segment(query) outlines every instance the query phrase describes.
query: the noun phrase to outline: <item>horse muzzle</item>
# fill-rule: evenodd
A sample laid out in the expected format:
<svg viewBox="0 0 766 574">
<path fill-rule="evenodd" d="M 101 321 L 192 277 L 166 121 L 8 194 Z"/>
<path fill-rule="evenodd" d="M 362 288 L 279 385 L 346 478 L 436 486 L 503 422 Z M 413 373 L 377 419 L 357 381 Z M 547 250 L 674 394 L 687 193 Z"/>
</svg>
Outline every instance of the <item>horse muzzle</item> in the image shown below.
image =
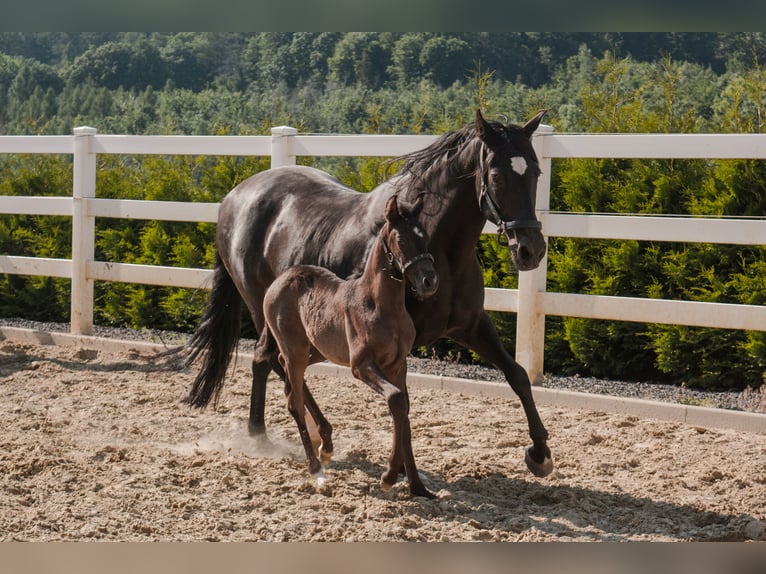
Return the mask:
<svg viewBox="0 0 766 574">
<path fill-rule="evenodd" d="M 547 244 L 544 237 L 539 229 L 528 229 L 516 229 L 512 235 L 508 234 L 510 256 L 513 263 L 518 271 L 528 271 L 537 268 L 544 258 L 547 251 Z"/>
<path fill-rule="evenodd" d="M 410 284 L 411 289 L 413 293 L 418 300 L 424 300 L 432 296 L 437 292 L 439 284 L 438 274 L 434 271 L 424 271 L 426 272 L 419 273 Z"/>
</svg>

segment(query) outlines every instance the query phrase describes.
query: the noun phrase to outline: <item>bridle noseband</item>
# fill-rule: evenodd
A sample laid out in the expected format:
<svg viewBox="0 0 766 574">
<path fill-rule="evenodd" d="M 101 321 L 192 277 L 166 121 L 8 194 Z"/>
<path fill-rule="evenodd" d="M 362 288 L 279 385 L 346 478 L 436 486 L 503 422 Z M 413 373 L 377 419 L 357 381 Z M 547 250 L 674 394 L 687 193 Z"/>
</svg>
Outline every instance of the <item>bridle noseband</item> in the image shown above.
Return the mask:
<svg viewBox="0 0 766 574">
<path fill-rule="evenodd" d="M 389 262 L 391 270 L 391 278 L 397 281 L 403 281 L 405 276 L 406 270 L 413 264 L 423 260 L 429 260 L 434 263 L 434 257 L 427 252 L 416 255 L 403 263 L 399 259 L 395 257 L 384 238 L 381 230 L 379 237 L 385 253 Z"/>
<path fill-rule="evenodd" d="M 510 241 L 509 233 L 517 229 L 542 229 L 542 223 L 536 219 L 517 219 L 510 221 L 505 221 L 500 214 L 499 207 L 488 191 L 487 176 L 484 166 L 484 156 L 483 152 L 480 156 L 481 183 L 479 197 L 479 203 L 480 209 L 485 217 L 491 222 L 497 226 L 497 232 L 498 240 L 502 242 L 503 238 Z"/>
</svg>

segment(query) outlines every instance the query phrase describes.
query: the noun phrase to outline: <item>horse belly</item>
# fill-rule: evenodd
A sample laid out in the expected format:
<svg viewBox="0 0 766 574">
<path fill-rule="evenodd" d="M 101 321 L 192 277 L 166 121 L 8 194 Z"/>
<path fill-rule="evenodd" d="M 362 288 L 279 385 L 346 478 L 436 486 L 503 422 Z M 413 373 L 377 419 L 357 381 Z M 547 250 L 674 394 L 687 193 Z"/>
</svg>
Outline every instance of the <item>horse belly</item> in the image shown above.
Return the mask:
<svg viewBox="0 0 766 574">
<path fill-rule="evenodd" d="M 345 308 L 341 305 L 333 305 L 333 297 L 321 296 L 320 293 L 335 295 L 326 289 L 317 290 L 316 287 L 302 297 L 300 312 L 303 324 L 311 344 L 328 360 L 336 364 L 349 366 L 349 352 L 344 317 Z"/>
<path fill-rule="evenodd" d="M 345 333 L 339 332 L 331 327 L 321 325 L 313 327 L 308 337 L 312 341 L 312 345 L 329 361 L 338 365 L 349 366 L 350 362 L 348 345 L 346 340 Z"/>
</svg>

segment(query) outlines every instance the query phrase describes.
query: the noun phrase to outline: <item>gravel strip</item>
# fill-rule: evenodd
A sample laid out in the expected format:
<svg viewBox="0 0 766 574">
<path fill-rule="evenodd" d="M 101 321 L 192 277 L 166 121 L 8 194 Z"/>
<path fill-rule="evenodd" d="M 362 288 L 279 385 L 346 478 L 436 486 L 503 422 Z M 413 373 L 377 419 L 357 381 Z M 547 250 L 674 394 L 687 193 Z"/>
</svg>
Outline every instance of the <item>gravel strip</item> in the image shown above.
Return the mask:
<svg viewBox="0 0 766 574">
<path fill-rule="evenodd" d="M 596 394 L 643 399 L 707 407 L 754 412 L 766 413 L 766 385 L 755 391 L 750 389 L 740 392 L 725 391 L 715 392 L 688 389 L 683 386 L 657 383 L 616 381 L 590 377 L 553 375 L 547 374 L 542 382 L 543 387 Z M 409 357 L 408 362 L 409 371 L 414 372 L 493 382 L 504 382 L 504 378 L 499 371 L 490 367 L 433 359 Z M 182 344 L 188 335 L 181 333 L 156 330 L 139 330 L 121 327 L 94 326 L 94 336 L 114 339 L 148 341 L 172 346 Z M 46 332 L 70 332 L 69 323 L 38 322 L 14 318 L 0 318 L 0 326 L 34 329 Z"/>
</svg>

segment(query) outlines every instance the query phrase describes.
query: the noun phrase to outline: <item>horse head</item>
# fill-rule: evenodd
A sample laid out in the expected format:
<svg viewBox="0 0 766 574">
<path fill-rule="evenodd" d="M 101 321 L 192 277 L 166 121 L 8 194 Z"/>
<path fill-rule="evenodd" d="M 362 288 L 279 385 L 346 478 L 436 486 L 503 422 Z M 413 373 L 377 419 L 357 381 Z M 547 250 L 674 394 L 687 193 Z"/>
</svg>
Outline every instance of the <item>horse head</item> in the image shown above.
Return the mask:
<svg viewBox="0 0 766 574">
<path fill-rule="evenodd" d="M 535 209 L 537 183 L 540 172 L 537 158 L 531 143 L 532 135 L 539 125 L 546 111 L 541 111 L 523 126 L 505 125 L 485 120 L 477 109 L 475 127 L 477 136 L 483 144 L 478 164 L 477 183 L 479 205 L 486 218 L 497 226 L 499 240 L 507 241 L 514 266 L 520 271 L 535 269 L 544 257 L 547 247 Z"/>
<path fill-rule="evenodd" d="M 422 208 L 423 202 L 421 197 L 411 206 L 403 205 L 394 194 L 387 200 L 385 212 L 385 224 L 381 232 L 381 237 L 395 277 L 406 281 L 418 299 L 422 300 L 434 295 L 438 288 L 438 276 L 434 264 L 434 258 L 428 251 L 429 237 L 417 218 Z"/>
</svg>

